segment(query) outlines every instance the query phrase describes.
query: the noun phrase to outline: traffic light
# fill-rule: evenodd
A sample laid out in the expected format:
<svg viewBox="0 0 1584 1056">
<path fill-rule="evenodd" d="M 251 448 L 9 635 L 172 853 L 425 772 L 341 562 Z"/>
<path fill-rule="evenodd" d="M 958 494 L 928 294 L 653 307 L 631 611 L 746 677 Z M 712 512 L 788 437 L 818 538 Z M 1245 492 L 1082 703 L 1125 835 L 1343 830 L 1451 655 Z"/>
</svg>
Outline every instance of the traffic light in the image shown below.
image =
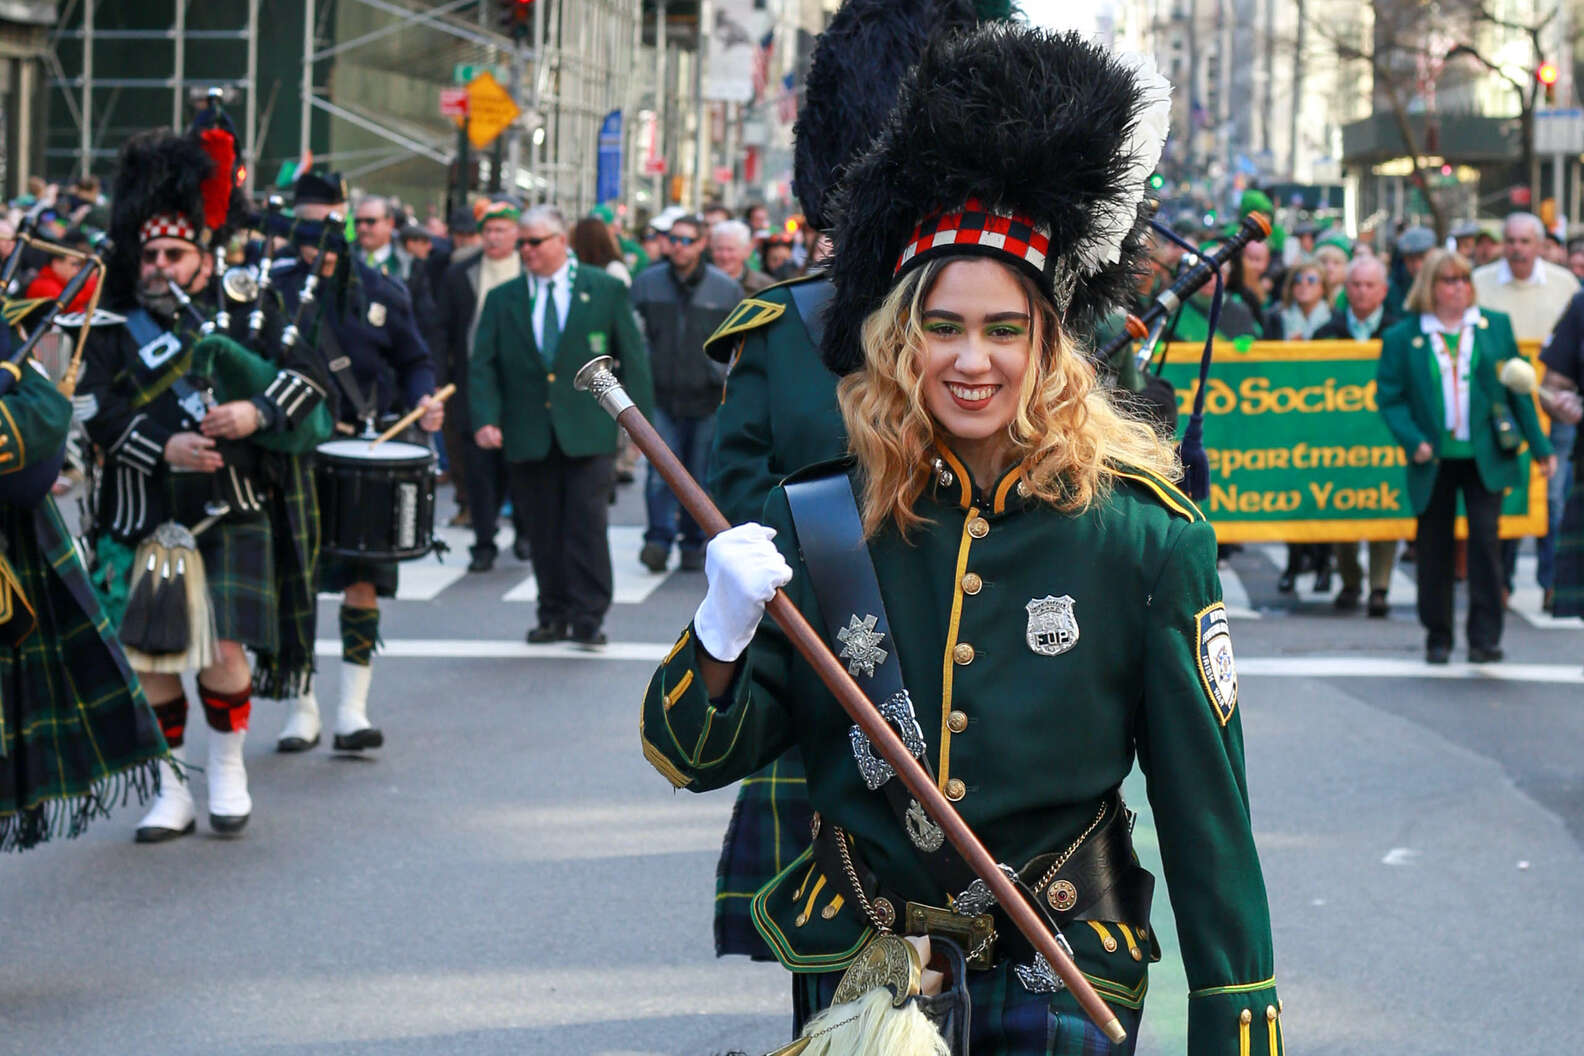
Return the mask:
<svg viewBox="0 0 1584 1056">
<path fill-rule="evenodd" d="M 500 15 L 500 24 L 503 31 L 518 43 L 528 40 L 532 35 L 532 12 L 534 0 L 504 0 L 504 8 Z"/>
<path fill-rule="evenodd" d="M 1165 180 L 1163 174 L 1156 172 L 1150 176 L 1148 181 L 1149 187 L 1152 191 L 1159 191 L 1165 186 Z"/>
<path fill-rule="evenodd" d="M 1555 104 L 1556 85 L 1559 79 L 1560 71 L 1556 63 L 1549 61 L 1543 61 L 1536 70 L 1536 79 L 1543 86 L 1545 103 Z"/>
</svg>

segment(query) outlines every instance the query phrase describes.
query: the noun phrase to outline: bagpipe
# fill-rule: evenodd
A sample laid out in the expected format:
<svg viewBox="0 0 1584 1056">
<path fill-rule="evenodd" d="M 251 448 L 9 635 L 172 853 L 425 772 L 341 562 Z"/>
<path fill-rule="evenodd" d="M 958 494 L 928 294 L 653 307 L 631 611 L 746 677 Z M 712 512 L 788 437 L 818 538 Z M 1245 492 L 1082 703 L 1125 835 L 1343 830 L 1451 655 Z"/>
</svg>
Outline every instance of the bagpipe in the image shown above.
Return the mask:
<svg viewBox="0 0 1584 1056">
<path fill-rule="evenodd" d="M 0 362 L 0 397 L 4 397 L 21 384 L 30 359 L 46 333 L 50 332 L 56 319 L 79 295 L 90 279 L 104 270 L 104 258 L 112 249 L 108 240 L 102 240 L 92 253 L 86 256 L 83 267 L 69 280 L 53 302 L 48 302 L 41 315 L 30 321 L 31 326 L 20 345 Z M 16 471 L 0 477 L 0 503 L 31 509 L 37 507 L 50 492 L 64 465 L 66 448 L 63 442 L 59 450 Z M 97 305 L 101 284 L 95 290 L 64 377 L 58 387 L 64 397 L 73 395 L 89 324 Z M 36 241 L 20 232 L 15 245 L 0 271 L 0 285 L 8 286 L 19 265 L 20 256 L 25 246 Z M 10 332 L 7 323 L 0 323 L 0 346 L 9 346 Z M 54 252 L 75 253 L 62 247 L 48 247 Z M 25 312 L 18 316 L 19 321 L 31 313 Z"/>
</svg>

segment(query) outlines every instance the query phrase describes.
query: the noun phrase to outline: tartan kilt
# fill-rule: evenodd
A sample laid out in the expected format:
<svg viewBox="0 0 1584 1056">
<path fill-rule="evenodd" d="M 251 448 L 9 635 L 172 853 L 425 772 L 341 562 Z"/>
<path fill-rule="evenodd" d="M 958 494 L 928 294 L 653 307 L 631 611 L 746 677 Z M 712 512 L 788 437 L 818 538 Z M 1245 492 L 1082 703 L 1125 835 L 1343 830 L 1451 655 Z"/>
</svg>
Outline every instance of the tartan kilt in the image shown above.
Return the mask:
<svg viewBox="0 0 1584 1056">
<path fill-rule="evenodd" d="M 714 926 L 716 956 L 745 955 L 755 960 L 772 961 L 777 960 L 751 921 L 752 898 L 810 845 L 812 809 L 808 799 L 805 771 L 799 751 L 794 748 L 741 783 L 718 863 Z"/>
<path fill-rule="evenodd" d="M 972 1056 L 1132 1056 L 1142 1011 L 1110 1004 L 1129 1037 L 1121 1046 L 1114 1046 L 1100 1029 L 1088 1020 L 1068 993 L 1034 994 L 1024 989 L 1013 973 L 1013 961 L 1003 960 L 988 971 L 969 971 L 968 984 L 971 1007 L 970 1048 Z M 794 975 L 794 1021 L 800 1025 L 829 1006 L 843 972 Z"/>
<path fill-rule="evenodd" d="M 158 790 L 157 760 L 169 754 L 155 717 L 110 628 L 52 498 L 33 511 L 0 506 L 0 529 L 8 543 L 6 558 L 34 615 L 34 629 L 18 643 L 7 637 L 0 643 L 0 850 L 23 850 L 55 837 L 79 835 L 89 822 L 134 798 L 142 802 Z"/>
<path fill-rule="evenodd" d="M 1554 588 L 1554 615 L 1558 617 L 1584 617 L 1584 483 L 1575 483 L 1569 492 L 1558 534 L 1555 559 Z"/>
<path fill-rule="evenodd" d="M 377 597 L 395 598 L 399 583 L 399 563 L 392 561 L 376 561 L 360 558 L 349 558 L 321 551 L 318 558 L 318 590 L 322 592 L 339 593 L 356 583 L 373 583 Z"/>
</svg>

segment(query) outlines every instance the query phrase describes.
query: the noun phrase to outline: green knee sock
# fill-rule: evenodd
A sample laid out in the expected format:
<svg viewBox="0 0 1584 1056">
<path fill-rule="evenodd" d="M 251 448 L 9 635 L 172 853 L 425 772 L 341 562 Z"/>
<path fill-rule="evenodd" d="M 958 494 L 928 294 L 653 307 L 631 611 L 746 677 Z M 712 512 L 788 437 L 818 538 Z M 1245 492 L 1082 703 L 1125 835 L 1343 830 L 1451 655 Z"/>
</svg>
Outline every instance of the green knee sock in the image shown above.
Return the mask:
<svg viewBox="0 0 1584 1056">
<path fill-rule="evenodd" d="M 373 653 L 379 644 L 379 610 L 375 608 L 364 609 L 343 605 L 340 609 L 340 628 L 343 647 L 343 661 L 361 666 L 370 666 Z"/>
</svg>

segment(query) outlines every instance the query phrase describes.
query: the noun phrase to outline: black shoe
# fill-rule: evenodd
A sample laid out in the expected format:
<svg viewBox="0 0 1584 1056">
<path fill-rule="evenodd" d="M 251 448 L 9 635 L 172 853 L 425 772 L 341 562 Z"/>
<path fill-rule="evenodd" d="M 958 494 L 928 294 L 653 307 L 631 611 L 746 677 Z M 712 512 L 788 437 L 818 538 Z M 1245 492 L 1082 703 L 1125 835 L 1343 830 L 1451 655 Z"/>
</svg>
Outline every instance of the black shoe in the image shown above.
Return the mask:
<svg viewBox="0 0 1584 1056">
<path fill-rule="evenodd" d="M 1486 647 L 1470 646 L 1468 653 L 1468 662 L 1479 664 L 1499 662 L 1504 659 L 1504 651 L 1499 647 Z"/>
<path fill-rule="evenodd" d="M 1427 646 L 1426 657 L 1427 664 L 1444 665 L 1448 663 L 1450 658 L 1450 647 L 1442 645 Z"/>
<path fill-rule="evenodd" d="M 1316 571 L 1313 589 L 1317 593 L 1329 593 L 1331 585 L 1331 569 L 1323 566 Z"/>
<path fill-rule="evenodd" d="M 174 829 L 151 826 L 137 829 L 135 835 L 135 843 L 155 843 L 164 842 L 194 833 L 196 826 L 195 819 L 181 829 Z"/>
<path fill-rule="evenodd" d="M 639 557 L 640 562 L 653 573 L 665 572 L 669 558 L 669 547 L 658 543 L 646 542 L 641 549 Z"/>
<path fill-rule="evenodd" d="M 570 641 L 579 646 L 586 648 L 600 648 L 608 644 L 607 636 L 601 629 L 596 628 L 591 630 L 583 631 L 574 630 L 570 637 Z"/>
<path fill-rule="evenodd" d="M 277 740 L 277 751 L 281 753 L 298 753 L 310 750 L 317 746 L 320 742 L 320 735 L 316 734 L 310 741 L 297 737 L 284 737 Z"/>
<path fill-rule="evenodd" d="M 531 550 L 528 540 L 521 538 L 517 538 L 513 544 L 513 554 L 516 559 L 523 562 L 528 562 L 531 558 Z"/>
<path fill-rule="evenodd" d="M 484 573 L 492 571 L 497 555 L 495 551 L 482 551 L 474 550 L 467 570 L 471 573 Z"/>
<path fill-rule="evenodd" d="M 1282 573 L 1278 579 L 1277 586 L 1278 591 L 1282 593 L 1291 593 L 1295 590 L 1296 571 L 1290 567 Z"/>
<path fill-rule="evenodd" d="M 380 748 L 383 744 L 383 735 L 381 729 L 369 727 L 346 734 L 336 733 L 333 740 L 333 748 L 338 751 L 361 751 L 367 749 Z"/>
<path fill-rule="evenodd" d="M 1334 600 L 1334 607 L 1341 611 L 1355 611 L 1359 606 L 1361 595 L 1360 591 L 1355 588 L 1342 587 Z"/>
<path fill-rule="evenodd" d="M 241 833 L 248 823 L 250 815 L 230 816 L 218 815 L 211 813 L 209 819 L 211 829 L 218 835 L 236 835 Z"/>
<path fill-rule="evenodd" d="M 703 569 L 705 564 L 705 555 L 703 549 L 697 550 L 684 550 L 680 552 L 679 567 L 681 571 L 699 571 Z"/>
<path fill-rule="evenodd" d="M 537 626 L 528 630 L 525 637 L 528 644 L 548 644 L 563 640 L 566 636 L 563 627 L 557 624 Z"/>
<path fill-rule="evenodd" d="M 618 484 L 632 484 L 635 480 L 635 474 L 631 469 L 619 468 L 615 474 L 615 479 Z"/>
<path fill-rule="evenodd" d="M 1385 618 L 1389 615 L 1390 609 L 1387 599 L 1387 591 L 1377 589 L 1370 592 L 1367 607 L 1367 615 L 1372 618 Z"/>
</svg>

